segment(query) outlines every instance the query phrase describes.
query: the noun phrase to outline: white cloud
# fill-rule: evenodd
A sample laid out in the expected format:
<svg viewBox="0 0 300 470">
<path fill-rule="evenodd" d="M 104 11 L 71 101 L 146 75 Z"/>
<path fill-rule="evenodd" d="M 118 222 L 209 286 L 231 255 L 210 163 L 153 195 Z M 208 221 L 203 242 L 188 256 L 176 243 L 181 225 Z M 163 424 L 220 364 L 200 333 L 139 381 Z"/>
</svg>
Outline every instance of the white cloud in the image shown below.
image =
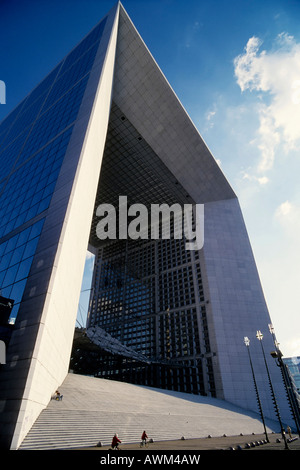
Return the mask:
<svg viewBox="0 0 300 470">
<path fill-rule="evenodd" d="M 287 235 L 295 240 L 296 240 L 296 247 L 298 252 L 298 242 L 300 234 L 300 206 L 287 200 L 278 206 L 275 212 L 275 218 L 281 225 Z"/>
<path fill-rule="evenodd" d="M 271 317 L 274 323 L 280 345 L 285 356 L 300 355 L 299 313 L 298 308 L 300 302 L 299 273 L 300 253 L 299 249 L 300 227 L 300 195 L 297 183 L 297 176 L 299 172 L 300 126 L 300 44 L 290 35 L 283 33 L 274 40 L 271 49 L 263 50 L 262 41 L 257 37 L 250 38 L 243 53 L 235 59 L 234 63 L 236 79 L 247 105 L 247 112 L 242 122 L 245 126 L 247 117 L 249 124 L 244 135 L 250 137 L 243 153 L 250 156 L 244 167 L 245 171 L 239 184 L 248 219 L 254 218 L 253 241 L 257 256 L 260 273 Z M 274 200 L 278 201 L 281 194 L 282 198 L 274 211 Z"/>
<path fill-rule="evenodd" d="M 243 54 L 234 59 L 235 75 L 242 92 L 248 90 L 257 92 L 257 111 L 260 123 L 255 141 L 261 156 L 257 171 L 262 172 L 272 169 L 275 162 L 276 152 L 281 144 L 286 152 L 298 148 L 300 143 L 300 44 L 296 43 L 293 37 L 285 33 L 281 33 L 276 39 L 273 49 L 269 52 L 265 51 L 258 52 L 262 44 L 260 38 L 254 37 L 249 39 Z"/>
<path fill-rule="evenodd" d="M 257 180 L 261 185 L 264 185 L 268 183 L 269 182 L 269 178 L 265 176 L 261 176 L 263 177 L 258 177 Z"/>
<path fill-rule="evenodd" d="M 261 44 L 261 42 L 257 37 L 253 37 L 249 39 L 247 44 L 245 48 L 245 53 L 239 56 L 234 59 L 235 70 L 235 74 L 237 78 L 237 82 L 240 87 L 243 92 L 250 87 L 250 90 L 255 89 L 260 89 L 260 80 L 257 72 L 259 59 L 257 57 L 257 53 Z M 261 54 L 264 55 L 264 52 Z"/>
<path fill-rule="evenodd" d="M 215 117 L 216 111 L 209 111 L 206 116 L 206 118 L 209 122 L 213 117 L 214 115 Z"/>
<path fill-rule="evenodd" d="M 299 360 L 295 359 L 298 357 L 299 357 L 300 351 L 300 338 L 298 337 L 293 337 L 285 342 L 282 346 L 286 349 L 283 349 L 288 351 L 288 356 L 294 358 L 294 362 L 295 364 L 299 364 Z"/>
<path fill-rule="evenodd" d="M 214 109 L 210 110 L 207 111 L 205 116 L 206 124 L 207 122 L 206 129 L 212 129 L 214 126 L 214 122 L 213 120 L 216 114 L 216 108 L 215 110 L 216 105 L 214 105 Z"/>
<path fill-rule="evenodd" d="M 275 153 L 278 146 L 280 142 L 280 135 L 276 128 L 272 111 L 269 107 L 263 105 L 259 105 L 259 112 L 260 126 L 258 132 L 259 137 L 257 142 L 257 146 L 261 153 L 261 158 L 258 167 L 258 172 L 263 172 L 269 170 L 273 167 L 275 158 Z"/>
<path fill-rule="evenodd" d="M 269 182 L 269 178 L 265 176 L 258 177 L 246 172 L 244 172 L 243 175 L 243 179 L 245 179 L 251 181 L 257 181 L 260 185 L 264 185 L 268 183 Z"/>
<path fill-rule="evenodd" d="M 290 202 L 288 201 L 286 201 L 280 205 L 277 209 L 275 214 L 277 218 L 282 219 L 282 217 L 284 217 L 292 213 L 292 206 Z"/>
</svg>

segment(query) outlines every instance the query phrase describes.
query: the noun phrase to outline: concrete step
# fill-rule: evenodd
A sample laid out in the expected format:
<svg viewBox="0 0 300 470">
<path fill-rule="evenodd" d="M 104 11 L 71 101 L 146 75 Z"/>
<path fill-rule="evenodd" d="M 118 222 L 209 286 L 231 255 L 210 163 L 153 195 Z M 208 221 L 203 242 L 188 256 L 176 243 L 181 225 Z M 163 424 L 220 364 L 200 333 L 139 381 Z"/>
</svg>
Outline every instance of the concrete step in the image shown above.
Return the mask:
<svg viewBox="0 0 300 470">
<path fill-rule="evenodd" d="M 244 410 L 221 400 L 182 393 L 157 389 L 90 377 L 69 374 L 60 388 L 63 397 L 62 401 L 51 400 L 47 407 L 40 415 L 20 446 L 20 450 L 31 449 L 63 449 L 95 446 L 100 440 L 103 445 L 110 445 L 113 435 L 117 432 L 123 443 L 136 443 L 140 441 L 142 431 L 146 429 L 148 436 L 155 441 L 180 439 L 183 435 L 186 439 L 211 435 L 215 436 L 258 433 L 263 432 L 259 416 L 255 413 Z M 268 430 L 278 432 L 278 422 L 267 421 Z"/>
</svg>

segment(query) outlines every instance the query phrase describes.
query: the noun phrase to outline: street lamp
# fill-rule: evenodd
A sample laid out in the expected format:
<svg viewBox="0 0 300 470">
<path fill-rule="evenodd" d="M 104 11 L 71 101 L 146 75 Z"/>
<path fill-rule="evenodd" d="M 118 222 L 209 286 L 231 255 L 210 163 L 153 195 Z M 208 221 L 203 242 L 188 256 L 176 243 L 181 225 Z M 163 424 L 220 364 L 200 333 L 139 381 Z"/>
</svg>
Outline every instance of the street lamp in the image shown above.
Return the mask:
<svg viewBox="0 0 300 470">
<path fill-rule="evenodd" d="M 292 389 L 292 385 L 290 377 L 286 365 L 283 361 L 282 357 L 283 355 L 279 348 L 279 344 L 276 339 L 275 332 L 273 325 L 269 324 L 269 330 L 273 338 L 273 341 L 275 346 L 275 350 L 270 353 L 275 360 L 278 367 L 280 367 L 283 379 L 287 394 L 288 399 L 292 413 L 297 429 L 298 435 L 300 435 L 299 423 L 300 419 L 298 407 L 295 403 L 295 398 Z"/>
<path fill-rule="evenodd" d="M 285 449 L 289 449 L 286 438 L 285 432 L 282 423 L 276 398 L 271 380 L 271 379 L 266 359 L 262 341 L 263 337 L 263 335 L 259 329 L 256 334 L 256 336 L 259 341 L 260 342 L 263 355 L 267 373 L 270 387 L 271 391 L 272 400 L 274 404 L 275 410 L 280 426 L 282 436 L 284 440 L 285 445 Z"/>
<path fill-rule="evenodd" d="M 259 410 L 262 421 L 267 442 L 270 442 L 268 436 L 265 423 L 262 407 L 261 402 L 259 395 L 256 381 L 253 367 L 250 352 L 250 341 L 248 337 L 244 337 L 244 343 L 247 348 L 248 352 L 251 369 L 255 388 L 258 405 Z"/>
</svg>

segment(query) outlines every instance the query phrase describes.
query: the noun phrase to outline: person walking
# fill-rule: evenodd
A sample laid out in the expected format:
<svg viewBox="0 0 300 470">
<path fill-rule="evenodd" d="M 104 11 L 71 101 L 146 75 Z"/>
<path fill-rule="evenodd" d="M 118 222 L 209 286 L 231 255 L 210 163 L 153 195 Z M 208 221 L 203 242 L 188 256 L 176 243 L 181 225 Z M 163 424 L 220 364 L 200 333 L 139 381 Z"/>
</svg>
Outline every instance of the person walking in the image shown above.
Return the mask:
<svg viewBox="0 0 300 470">
<path fill-rule="evenodd" d="M 146 443 L 148 436 L 145 430 L 144 430 L 141 437 L 142 443 L 142 445 L 146 445 Z"/>
<path fill-rule="evenodd" d="M 119 445 L 121 442 L 122 441 L 118 438 L 118 434 L 115 434 L 113 437 L 111 447 L 113 448 L 111 449 L 119 450 Z"/>
</svg>

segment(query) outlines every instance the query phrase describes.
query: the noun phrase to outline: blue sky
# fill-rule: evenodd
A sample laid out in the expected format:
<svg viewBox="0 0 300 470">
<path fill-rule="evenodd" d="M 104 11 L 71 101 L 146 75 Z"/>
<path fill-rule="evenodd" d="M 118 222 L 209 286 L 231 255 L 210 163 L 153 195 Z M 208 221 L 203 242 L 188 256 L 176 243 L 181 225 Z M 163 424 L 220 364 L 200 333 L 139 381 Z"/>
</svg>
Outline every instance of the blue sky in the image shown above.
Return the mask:
<svg viewBox="0 0 300 470">
<path fill-rule="evenodd" d="M 285 356 L 300 355 L 300 270 L 300 190 L 299 186 L 300 156 L 300 0 L 293 0 L 124 0 L 122 3 L 149 49 L 230 182 L 240 201 L 274 327 L 283 352 Z M 0 104 L 0 120 L 6 116 L 18 103 L 117 2 L 110 0 L 0 0 L 0 79 L 6 83 L 6 104 Z M 81 301 L 83 315 L 86 308 L 86 294 Z"/>
</svg>

